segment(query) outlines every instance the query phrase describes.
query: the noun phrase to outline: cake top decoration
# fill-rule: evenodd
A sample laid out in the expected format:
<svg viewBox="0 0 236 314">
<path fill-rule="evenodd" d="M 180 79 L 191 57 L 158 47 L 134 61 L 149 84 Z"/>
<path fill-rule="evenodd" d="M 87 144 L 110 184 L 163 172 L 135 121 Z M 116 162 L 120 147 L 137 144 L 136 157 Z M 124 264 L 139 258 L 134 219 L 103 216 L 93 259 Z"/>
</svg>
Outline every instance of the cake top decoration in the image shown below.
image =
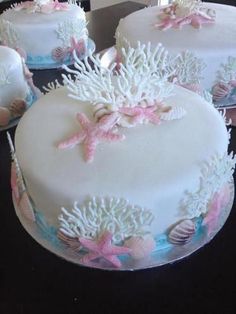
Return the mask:
<svg viewBox="0 0 236 314">
<path fill-rule="evenodd" d="M 161 22 L 154 25 L 161 30 L 166 30 L 170 28 L 181 28 L 185 25 L 190 25 L 194 27 L 199 29 L 204 24 L 213 24 L 215 21 L 215 10 L 207 9 L 203 4 L 201 0 L 175 0 L 171 5 L 166 7 L 161 10 L 161 14 L 159 16 Z"/>
<path fill-rule="evenodd" d="M 80 130 L 73 134 L 68 138 L 58 143 L 57 147 L 60 149 L 72 148 L 76 145 L 83 144 L 84 148 L 84 157 L 86 162 L 93 161 L 97 145 L 102 142 L 110 142 L 119 141 L 125 139 L 124 135 L 118 133 L 119 129 L 116 127 L 133 127 L 139 124 L 150 123 L 157 125 L 161 124 L 162 122 L 180 119 L 186 114 L 185 110 L 179 106 L 169 106 L 164 104 L 165 98 L 171 95 L 173 86 L 167 81 L 173 73 L 171 65 L 171 61 L 166 50 L 159 44 L 152 52 L 150 43 L 142 46 L 139 42 L 136 49 L 130 47 L 122 49 L 121 63 L 114 62 L 109 68 L 102 67 L 100 56 L 93 56 L 90 52 L 89 57 L 93 64 L 92 66 L 86 57 L 83 64 L 74 51 L 75 65 L 75 71 L 65 66 L 63 67 L 71 74 L 67 75 L 63 75 L 64 83 L 70 92 L 69 96 L 75 99 L 86 102 L 93 107 L 94 121 L 89 120 L 88 117 L 81 113 L 77 113 L 77 119 L 80 125 Z"/>
<path fill-rule="evenodd" d="M 69 4 L 76 4 L 76 1 L 72 0 L 69 1 L 65 3 L 62 3 L 57 0 L 34 0 L 32 1 L 28 1 L 22 2 L 18 4 L 14 4 L 12 7 L 15 11 L 26 10 L 28 14 L 29 13 L 40 13 L 49 14 L 56 11 L 62 11 L 69 10 Z"/>
</svg>

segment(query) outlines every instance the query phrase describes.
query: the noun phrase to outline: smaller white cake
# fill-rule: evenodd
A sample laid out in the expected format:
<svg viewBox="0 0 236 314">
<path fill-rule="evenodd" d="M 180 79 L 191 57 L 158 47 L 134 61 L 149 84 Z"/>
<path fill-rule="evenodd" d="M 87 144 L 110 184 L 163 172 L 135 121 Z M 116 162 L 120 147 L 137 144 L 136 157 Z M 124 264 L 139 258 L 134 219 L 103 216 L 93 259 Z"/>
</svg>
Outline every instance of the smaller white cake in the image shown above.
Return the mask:
<svg viewBox="0 0 236 314">
<path fill-rule="evenodd" d="M 0 46 L 0 127 L 4 127 L 8 125 L 11 120 L 15 119 L 20 117 L 39 95 L 39 91 L 33 84 L 32 75 L 29 71 L 25 65 L 23 60 L 19 54 L 14 50 L 8 47 Z"/>
<path fill-rule="evenodd" d="M 36 0 L 34 1 L 28 1 L 13 5 L 11 8 L 3 12 L 0 16 L 0 41 L 11 48 L 18 49 L 25 57 L 27 66 L 34 69 L 41 68 L 55 68 L 64 63 L 68 64 L 73 62 L 73 52 L 75 51 L 78 56 L 83 58 L 87 50 L 88 42 L 88 35 L 86 19 L 84 10 L 73 1 L 62 3 L 51 0 Z"/>
</svg>

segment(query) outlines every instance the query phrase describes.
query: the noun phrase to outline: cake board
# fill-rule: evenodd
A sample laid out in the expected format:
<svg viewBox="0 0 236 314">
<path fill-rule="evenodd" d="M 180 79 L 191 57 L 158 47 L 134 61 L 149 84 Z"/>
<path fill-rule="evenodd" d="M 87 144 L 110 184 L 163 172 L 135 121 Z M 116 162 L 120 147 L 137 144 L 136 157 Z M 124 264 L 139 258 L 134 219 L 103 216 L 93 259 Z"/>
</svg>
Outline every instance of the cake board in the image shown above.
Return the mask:
<svg viewBox="0 0 236 314">
<path fill-rule="evenodd" d="M 56 238 L 51 236 L 50 232 L 46 232 L 42 229 L 42 225 L 47 224 L 40 220 L 40 224 L 28 220 L 20 211 L 13 196 L 13 202 L 16 213 L 20 222 L 26 231 L 31 235 L 33 239 L 46 249 L 53 253 L 59 257 L 80 266 L 83 266 L 97 269 L 114 271 L 131 271 L 152 268 L 161 266 L 167 264 L 171 264 L 184 258 L 190 255 L 204 246 L 211 241 L 224 225 L 231 211 L 234 201 L 234 184 L 233 177 L 230 186 L 230 199 L 226 207 L 222 209 L 217 222 L 210 234 L 207 233 L 207 229 L 201 226 L 199 232 L 197 232 L 190 242 L 184 245 L 175 245 L 169 244 L 158 250 L 153 251 L 150 256 L 139 260 L 136 260 L 129 256 L 120 257 L 122 264 L 121 268 L 116 268 L 105 261 L 101 259 L 88 265 L 84 265 L 80 260 L 84 254 L 79 251 L 73 250 Z M 54 228 L 47 225 L 47 230 Z"/>
</svg>

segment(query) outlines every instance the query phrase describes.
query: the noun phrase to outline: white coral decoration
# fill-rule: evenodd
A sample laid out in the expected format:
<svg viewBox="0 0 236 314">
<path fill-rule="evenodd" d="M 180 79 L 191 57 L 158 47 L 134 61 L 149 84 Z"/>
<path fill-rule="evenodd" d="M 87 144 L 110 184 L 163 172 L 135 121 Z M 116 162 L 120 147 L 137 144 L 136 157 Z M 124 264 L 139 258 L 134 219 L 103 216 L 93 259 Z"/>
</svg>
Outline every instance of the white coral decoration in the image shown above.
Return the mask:
<svg viewBox="0 0 236 314">
<path fill-rule="evenodd" d="M 10 47 L 14 48 L 18 47 L 19 42 L 19 38 L 17 33 L 12 23 L 3 19 L 0 19 L 0 42 L 1 42 L 9 46 Z"/>
<path fill-rule="evenodd" d="M 90 53 L 89 57 L 93 63 L 93 68 L 89 63 L 88 57 L 82 63 L 74 54 L 76 62 L 74 67 L 78 70 L 73 71 L 66 67 L 64 67 L 67 71 L 75 75 L 75 82 L 64 75 L 64 82 L 68 87 L 71 97 L 83 101 L 88 101 L 94 105 L 99 104 L 104 104 L 110 111 L 117 111 L 121 107 L 134 107 L 142 103 L 142 107 L 145 103 L 150 105 L 156 101 L 161 101 L 172 93 L 172 85 L 167 83 L 169 73 L 166 69 L 168 59 L 166 50 L 159 44 L 152 52 L 150 43 L 146 46 L 138 43 L 138 47 L 134 49 L 130 47 L 126 49 L 122 49 L 122 61 L 124 62 L 119 64 L 119 72 L 114 75 L 114 70 L 118 64 L 114 63 L 108 68 L 102 68 L 100 56 L 94 56 Z"/>
<path fill-rule="evenodd" d="M 53 90 L 55 90 L 63 86 L 63 85 L 60 84 L 58 80 L 55 80 L 55 81 L 48 83 L 47 86 L 43 86 L 43 90 L 47 93 Z"/>
<path fill-rule="evenodd" d="M 70 47 L 71 45 L 71 38 L 78 40 L 87 36 L 87 23 L 85 19 L 81 18 L 75 21 L 73 20 L 67 20 L 62 22 L 58 24 L 58 29 L 56 30 L 58 38 L 62 41 L 62 44 L 64 48 Z"/>
<path fill-rule="evenodd" d="M 236 80 L 236 57 L 235 57 L 229 56 L 231 57 L 228 57 L 227 63 L 223 64 L 221 64 L 221 66 L 218 72 L 217 73 L 217 82 L 223 82 L 227 84 L 228 83 L 233 80 Z"/>
<path fill-rule="evenodd" d="M 183 85 L 186 84 L 199 83 L 202 77 L 202 72 L 206 66 L 204 62 L 201 59 L 197 58 L 195 54 L 189 51 L 184 51 L 176 57 L 172 59 L 171 66 L 174 71 L 175 69 L 174 75 L 177 79 L 179 84 Z"/>
<path fill-rule="evenodd" d="M 0 86 L 10 84 L 8 76 L 8 72 L 5 67 L 0 67 Z"/>
<path fill-rule="evenodd" d="M 200 0 L 175 0 L 173 3 L 176 7 L 175 13 L 177 17 L 185 17 L 190 15 L 191 14 L 199 12 L 202 6 L 202 1 Z"/>
<path fill-rule="evenodd" d="M 205 163 L 202 169 L 202 175 L 200 179 L 199 189 L 195 192 L 187 192 L 183 201 L 181 205 L 186 214 L 186 218 L 192 219 L 206 213 L 208 209 L 208 202 L 212 199 L 213 195 L 221 189 L 224 184 L 231 181 L 235 166 L 236 160 L 236 156 L 233 155 L 232 151 L 228 156 L 227 152 L 222 158 L 216 155 L 207 163 Z"/>
<path fill-rule="evenodd" d="M 103 232 L 108 231 L 113 234 L 113 242 L 118 243 L 131 236 L 143 236 L 148 233 L 148 229 L 154 218 L 153 214 L 150 211 L 137 206 L 130 205 L 127 200 L 116 198 L 97 198 L 93 197 L 86 202 L 81 207 L 75 202 L 72 212 L 68 212 L 65 208 L 61 208 L 63 213 L 59 216 L 60 226 L 60 230 L 65 234 L 71 237 L 84 237 L 90 239 L 98 238 Z"/>
</svg>

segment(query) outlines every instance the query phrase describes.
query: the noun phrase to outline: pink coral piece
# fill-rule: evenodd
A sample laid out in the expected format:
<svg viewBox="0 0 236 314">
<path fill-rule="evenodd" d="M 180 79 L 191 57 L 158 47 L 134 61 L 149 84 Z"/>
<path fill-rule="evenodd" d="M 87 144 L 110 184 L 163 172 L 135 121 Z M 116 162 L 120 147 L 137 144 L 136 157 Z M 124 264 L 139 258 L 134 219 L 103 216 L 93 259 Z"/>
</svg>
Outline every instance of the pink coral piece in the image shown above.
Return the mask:
<svg viewBox="0 0 236 314">
<path fill-rule="evenodd" d="M 163 107 L 156 105 L 146 107 L 136 106 L 131 108 L 129 107 L 124 107 L 119 109 L 119 112 L 123 114 L 131 117 L 131 123 L 135 124 L 140 123 L 142 123 L 146 121 L 150 122 L 154 124 L 160 124 L 160 113 L 169 111 L 171 109 L 168 107 Z"/>
<path fill-rule="evenodd" d="M 208 228 L 207 232 L 209 236 L 210 235 L 214 229 L 216 227 L 221 210 L 228 204 L 230 197 L 230 189 L 229 184 L 226 184 L 221 190 L 220 192 L 216 192 L 214 195 L 212 200 L 209 206 L 209 210 L 203 221 L 203 226 L 207 226 Z"/>
<path fill-rule="evenodd" d="M 67 50 L 67 51 L 71 56 L 72 59 L 73 57 L 73 52 L 75 51 L 78 56 L 83 55 L 85 52 L 85 47 L 84 40 L 80 40 L 78 41 L 73 37 L 71 37 L 71 45 Z"/>
<path fill-rule="evenodd" d="M 107 115 L 102 118 L 96 123 L 92 122 L 87 118 L 85 114 L 81 113 L 77 113 L 77 119 L 81 126 L 82 130 L 73 135 L 65 141 L 59 143 L 58 148 L 63 149 L 67 148 L 71 148 L 78 144 L 83 143 L 85 152 L 85 160 L 88 162 L 92 162 L 95 154 L 96 146 L 101 142 L 107 141 L 112 142 L 123 140 L 125 137 L 122 135 L 114 133 L 112 129 L 116 124 L 118 120 L 118 117 L 116 113 L 111 114 Z"/>
<path fill-rule="evenodd" d="M 118 255 L 127 254 L 131 252 L 131 249 L 126 247 L 116 246 L 112 244 L 112 235 L 110 232 L 106 231 L 101 236 L 98 240 L 91 240 L 84 238 L 79 238 L 79 240 L 83 247 L 89 250 L 90 252 L 84 256 L 81 260 L 84 264 L 89 265 L 89 262 L 94 260 L 98 258 L 103 258 L 108 261 L 114 266 L 118 268 L 121 267 L 121 263 L 117 256 Z"/>
<path fill-rule="evenodd" d="M 28 195 L 26 191 L 23 192 L 18 204 L 19 209 L 24 216 L 29 220 L 33 222 L 35 221 L 35 216 L 33 208 L 28 196 Z"/>
<path fill-rule="evenodd" d="M 135 259 L 141 259 L 146 257 L 150 255 L 150 254 L 154 249 L 156 245 L 155 241 L 151 235 L 148 235 L 143 238 L 141 237 L 132 237 L 125 241 L 125 246 L 131 249 L 130 255 Z"/>
<path fill-rule="evenodd" d="M 59 11 L 68 10 L 69 8 L 68 3 L 62 3 L 57 0 L 56 0 L 52 2 L 53 6 L 53 10 L 55 11 Z"/>
</svg>

